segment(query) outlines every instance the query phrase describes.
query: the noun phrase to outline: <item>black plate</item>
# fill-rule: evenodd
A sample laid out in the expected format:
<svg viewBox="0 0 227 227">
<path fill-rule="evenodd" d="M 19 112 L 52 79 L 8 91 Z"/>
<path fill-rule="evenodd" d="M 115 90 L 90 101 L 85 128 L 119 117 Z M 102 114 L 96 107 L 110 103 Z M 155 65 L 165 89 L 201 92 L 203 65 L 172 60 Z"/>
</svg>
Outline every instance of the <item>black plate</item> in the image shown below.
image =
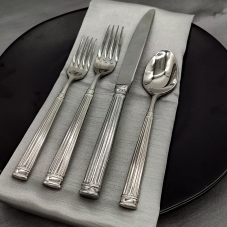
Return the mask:
<svg viewBox="0 0 227 227">
<path fill-rule="evenodd" d="M 206 32 L 192 24 L 184 60 L 179 102 L 170 149 L 161 202 L 161 214 L 166 212 L 182 205 L 198 197 L 216 184 L 226 173 L 227 161 L 227 82 L 227 52 L 222 45 Z M 1 127 L 0 134 L 0 169 L 2 170 L 8 161 L 51 90 L 63 67 L 76 38 L 87 9 L 75 11 L 47 21 L 35 27 L 24 34 L 9 47 L 0 58 L 0 123 Z"/>
</svg>

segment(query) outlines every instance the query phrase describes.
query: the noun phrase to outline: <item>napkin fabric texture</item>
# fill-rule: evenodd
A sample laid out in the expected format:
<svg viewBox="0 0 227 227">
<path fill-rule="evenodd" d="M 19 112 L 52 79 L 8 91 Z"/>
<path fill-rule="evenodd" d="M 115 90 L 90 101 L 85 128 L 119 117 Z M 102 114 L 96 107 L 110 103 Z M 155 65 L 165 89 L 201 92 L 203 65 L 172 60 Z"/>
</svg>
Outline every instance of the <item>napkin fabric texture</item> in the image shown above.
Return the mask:
<svg viewBox="0 0 227 227">
<path fill-rule="evenodd" d="M 180 82 L 173 92 L 159 99 L 156 104 L 149 146 L 138 207 L 136 211 L 121 208 L 118 204 L 124 186 L 131 160 L 144 119 L 150 103 L 151 97 L 142 87 L 142 79 L 145 68 L 149 60 L 159 51 L 163 49 L 172 51 L 177 59 L 180 73 L 190 27 L 193 16 L 170 12 L 159 9 L 156 10 L 152 26 L 133 82 L 130 90 L 126 97 L 106 173 L 104 178 L 102 190 L 99 200 L 92 200 L 81 197 L 78 193 L 91 157 L 97 139 L 113 95 L 116 82 L 129 42 L 138 23 L 143 16 L 151 7 L 134 4 L 101 0 L 93 0 L 91 3 L 73 48 L 63 69 L 49 96 L 25 135 L 0 177 L 0 200 L 19 209 L 48 218 L 76 226 L 87 227 L 95 226 L 100 227 L 152 227 L 156 226 L 159 213 L 161 194 L 171 136 L 178 102 Z M 113 73 L 100 80 L 80 134 L 67 172 L 61 190 L 50 189 L 42 184 L 51 163 L 58 149 L 84 94 L 94 77 L 92 66 L 84 79 L 73 83 L 69 89 L 64 102 L 57 116 L 40 155 L 26 183 L 12 177 L 13 171 L 19 161 L 49 108 L 67 80 L 66 70 L 69 65 L 83 35 L 98 38 L 96 54 L 104 36 L 106 29 L 109 24 L 124 26 L 123 41 L 119 61 Z"/>
</svg>

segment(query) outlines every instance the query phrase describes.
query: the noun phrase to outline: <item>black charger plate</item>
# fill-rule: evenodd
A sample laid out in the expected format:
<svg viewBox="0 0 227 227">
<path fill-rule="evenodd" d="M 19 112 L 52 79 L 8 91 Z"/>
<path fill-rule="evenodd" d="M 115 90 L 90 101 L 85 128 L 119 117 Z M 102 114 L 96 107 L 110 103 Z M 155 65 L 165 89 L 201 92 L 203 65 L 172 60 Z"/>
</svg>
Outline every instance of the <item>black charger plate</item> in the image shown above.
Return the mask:
<svg viewBox="0 0 227 227">
<path fill-rule="evenodd" d="M 184 58 L 179 103 L 172 137 L 161 202 L 161 213 L 167 212 L 191 201 L 204 193 L 214 186 L 226 174 L 227 164 L 227 69 L 227 52 L 223 46 L 207 33 L 197 26 L 192 25 Z M 0 155 L 0 169 L 2 170 L 8 161 L 51 90 L 63 67 L 76 38 L 87 9 L 83 9 L 66 14 L 44 22 L 25 33 L 12 44 L 3 54 L 0 58 L 0 143 L 1 150 Z"/>
</svg>

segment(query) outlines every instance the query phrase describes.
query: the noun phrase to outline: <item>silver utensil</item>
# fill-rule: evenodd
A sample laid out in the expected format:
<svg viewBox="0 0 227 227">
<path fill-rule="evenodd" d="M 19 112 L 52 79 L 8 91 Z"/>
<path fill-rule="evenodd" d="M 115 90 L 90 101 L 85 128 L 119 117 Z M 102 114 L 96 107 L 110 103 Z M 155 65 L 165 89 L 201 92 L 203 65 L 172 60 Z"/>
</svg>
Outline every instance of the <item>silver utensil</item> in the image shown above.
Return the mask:
<svg viewBox="0 0 227 227">
<path fill-rule="evenodd" d="M 158 98 L 172 91 L 175 87 L 177 83 L 178 79 L 178 72 L 177 61 L 175 57 L 171 51 L 164 50 L 157 53 L 151 60 L 148 64 L 146 68 L 143 80 L 143 85 L 145 89 L 148 93 L 152 95 L 151 103 L 144 121 L 137 144 L 134 152 L 128 174 L 121 199 L 119 205 L 126 208 L 131 209 L 136 209 L 138 203 L 140 188 L 144 166 L 145 165 L 146 155 L 148 147 L 151 127 L 153 119 L 154 106 Z"/>
<path fill-rule="evenodd" d="M 126 94 L 129 89 L 134 77 L 141 55 L 151 26 L 155 10 L 149 10 L 143 17 L 139 23 L 134 33 L 129 45 L 123 62 L 118 80 L 115 89 L 115 93 L 112 100 L 104 122 L 95 147 L 92 157 L 79 193 L 85 197 L 96 199 L 99 197 L 99 193 L 101 188 L 103 178 L 109 157 L 114 138 L 115 133 L 119 119 L 124 100 Z"/>
<path fill-rule="evenodd" d="M 47 113 L 40 125 L 18 165 L 15 169 L 13 173 L 13 177 L 22 180 L 27 180 L 30 172 L 36 160 L 49 131 L 66 94 L 68 88 L 72 82 L 78 80 L 83 79 L 86 75 L 89 69 L 94 51 L 95 43 L 88 37 L 83 36 L 77 51 L 73 58 L 73 59 L 69 66 L 67 70 L 68 79 L 66 84 L 53 103 Z"/>
<path fill-rule="evenodd" d="M 76 113 L 66 134 L 52 163 L 50 167 L 46 177 L 43 184 L 50 187 L 60 189 L 61 185 L 69 164 L 72 153 L 74 148 L 81 128 L 90 104 L 93 97 L 96 85 L 98 80 L 105 75 L 110 74 L 114 70 L 116 65 L 118 61 L 120 50 L 123 30 L 123 26 L 119 33 L 119 25 L 115 30 L 113 25 L 111 29 L 109 25 L 108 27 L 94 63 L 94 70 L 96 75 L 93 81 L 84 96 Z"/>
</svg>

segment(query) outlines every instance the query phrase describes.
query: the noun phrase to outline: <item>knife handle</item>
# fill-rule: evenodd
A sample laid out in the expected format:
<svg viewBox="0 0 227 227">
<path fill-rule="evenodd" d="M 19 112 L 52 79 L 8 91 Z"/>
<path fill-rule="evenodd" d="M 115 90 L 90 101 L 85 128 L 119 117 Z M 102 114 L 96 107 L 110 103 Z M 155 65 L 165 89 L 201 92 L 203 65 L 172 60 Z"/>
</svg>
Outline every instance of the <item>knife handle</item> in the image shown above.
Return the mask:
<svg viewBox="0 0 227 227">
<path fill-rule="evenodd" d="M 88 198 L 97 199 L 99 198 L 99 193 L 101 189 L 103 177 L 106 169 L 115 134 L 120 115 L 125 97 L 128 87 L 124 85 L 116 85 L 115 92 L 106 116 L 100 133 L 88 167 L 86 174 L 79 193 L 83 196 Z"/>
<path fill-rule="evenodd" d="M 49 187 L 59 189 L 61 188 L 61 184 L 62 182 L 68 167 L 72 153 L 74 148 L 81 128 L 87 112 L 89 108 L 91 101 L 93 97 L 94 90 L 89 89 L 87 92 L 84 96 L 73 119 L 67 132 L 51 165 L 49 169 L 43 184 Z"/>
</svg>

